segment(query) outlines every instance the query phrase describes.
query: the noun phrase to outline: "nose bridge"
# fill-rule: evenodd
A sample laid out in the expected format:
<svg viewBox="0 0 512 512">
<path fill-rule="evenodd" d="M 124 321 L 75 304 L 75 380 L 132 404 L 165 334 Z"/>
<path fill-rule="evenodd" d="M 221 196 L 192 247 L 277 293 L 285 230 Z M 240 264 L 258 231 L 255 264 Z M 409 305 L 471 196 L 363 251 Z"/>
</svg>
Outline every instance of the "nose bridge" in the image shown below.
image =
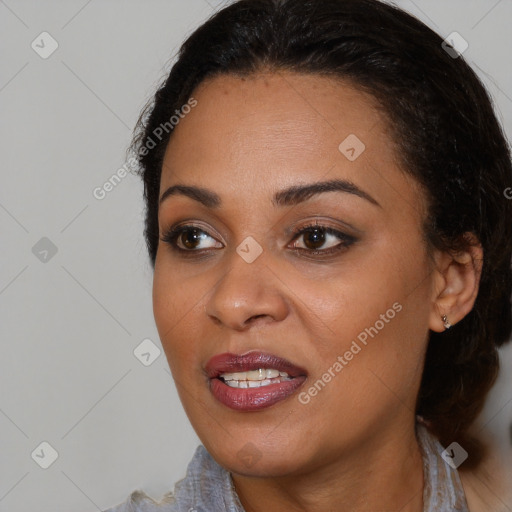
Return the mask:
<svg viewBox="0 0 512 512">
<path fill-rule="evenodd" d="M 206 313 L 227 326 L 236 329 L 243 329 L 252 318 L 264 316 L 274 320 L 281 320 L 286 316 L 287 308 L 286 300 L 280 288 L 268 266 L 269 260 L 261 246 L 252 237 L 247 237 L 231 254 L 227 272 L 216 284 L 209 297 L 206 307 Z"/>
</svg>

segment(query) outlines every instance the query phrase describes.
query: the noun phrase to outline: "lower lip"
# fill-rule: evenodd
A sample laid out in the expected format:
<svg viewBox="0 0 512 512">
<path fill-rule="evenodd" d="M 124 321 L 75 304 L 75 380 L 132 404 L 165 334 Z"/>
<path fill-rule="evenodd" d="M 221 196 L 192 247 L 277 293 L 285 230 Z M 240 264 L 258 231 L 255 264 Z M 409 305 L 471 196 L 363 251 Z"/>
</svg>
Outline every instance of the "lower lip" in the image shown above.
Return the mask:
<svg viewBox="0 0 512 512">
<path fill-rule="evenodd" d="M 303 383 L 307 378 L 304 376 L 300 376 L 288 381 L 280 382 L 257 388 L 234 388 L 229 386 L 218 378 L 210 379 L 210 389 L 215 398 L 228 407 L 235 410 L 242 411 L 251 411 L 263 409 L 287 398 L 295 392 Z"/>
</svg>

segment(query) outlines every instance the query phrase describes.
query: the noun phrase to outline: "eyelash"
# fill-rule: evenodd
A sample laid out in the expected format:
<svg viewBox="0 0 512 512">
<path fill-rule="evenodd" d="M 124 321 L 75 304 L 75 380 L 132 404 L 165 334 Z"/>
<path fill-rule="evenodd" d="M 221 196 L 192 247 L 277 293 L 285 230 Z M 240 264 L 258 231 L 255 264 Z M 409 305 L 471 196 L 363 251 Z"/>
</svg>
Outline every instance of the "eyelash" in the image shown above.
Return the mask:
<svg viewBox="0 0 512 512">
<path fill-rule="evenodd" d="M 293 248 L 291 249 L 300 252 L 305 252 L 309 255 L 314 255 L 327 256 L 345 250 L 358 240 L 355 237 L 329 227 L 316 224 L 310 224 L 294 232 L 292 236 L 292 242 L 301 236 L 318 229 L 327 234 L 332 235 L 340 239 L 340 243 L 335 246 L 328 249 L 322 249 L 316 250 L 304 248 Z M 182 225 L 170 229 L 161 237 L 161 241 L 169 244 L 172 250 L 186 257 L 193 257 L 200 253 L 204 254 L 218 249 L 210 248 L 201 250 L 191 249 L 183 249 L 179 247 L 176 242 L 180 235 L 185 232 L 194 229 L 212 238 L 206 231 L 195 225 Z"/>
</svg>

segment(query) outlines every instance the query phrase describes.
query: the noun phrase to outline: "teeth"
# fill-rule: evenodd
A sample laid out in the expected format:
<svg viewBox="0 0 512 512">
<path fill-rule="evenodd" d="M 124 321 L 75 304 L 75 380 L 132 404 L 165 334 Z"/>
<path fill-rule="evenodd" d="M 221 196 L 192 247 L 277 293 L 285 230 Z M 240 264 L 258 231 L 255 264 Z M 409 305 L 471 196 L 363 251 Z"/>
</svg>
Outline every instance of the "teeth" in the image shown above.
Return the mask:
<svg viewBox="0 0 512 512">
<path fill-rule="evenodd" d="M 223 379 L 225 383 L 231 387 L 238 388 L 250 388 L 261 387 L 280 382 L 287 381 L 293 379 L 285 372 L 281 372 L 275 369 L 269 369 L 259 368 L 261 369 L 243 372 L 225 373 L 218 376 Z"/>
<path fill-rule="evenodd" d="M 275 383 L 291 380 L 291 377 L 280 377 L 278 378 L 266 379 L 261 381 L 239 380 L 226 380 L 225 383 L 229 386 L 235 388 L 248 388 L 263 387 Z"/>
<path fill-rule="evenodd" d="M 266 379 L 271 379 L 275 378 L 280 377 L 288 378 L 290 376 L 285 372 L 281 372 L 275 369 L 268 369 L 260 368 L 260 369 L 251 371 L 230 373 L 224 373 L 219 376 L 226 381 L 230 381 L 234 380 L 239 381 L 263 381 Z"/>
</svg>

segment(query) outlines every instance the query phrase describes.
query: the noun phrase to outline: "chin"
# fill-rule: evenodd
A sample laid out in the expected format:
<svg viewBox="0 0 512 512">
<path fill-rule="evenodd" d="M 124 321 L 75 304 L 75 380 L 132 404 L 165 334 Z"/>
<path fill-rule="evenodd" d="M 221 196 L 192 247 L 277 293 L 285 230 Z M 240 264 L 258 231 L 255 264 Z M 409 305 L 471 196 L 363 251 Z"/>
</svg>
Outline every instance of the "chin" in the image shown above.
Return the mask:
<svg viewBox="0 0 512 512">
<path fill-rule="evenodd" d="M 230 453 L 226 459 L 217 462 L 233 473 L 248 477 L 262 477 L 275 478 L 288 476 L 300 471 L 302 468 L 300 462 L 294 459 L 289 459 L 290 455 L 278 455 L 274 452 L 270 451 L 267 453 L 263 453 L 259 459 L 257 458 L 252 459 L 246 455 L 242 457 L 237 453 Z"/>
<path fill-rule="evenodd" d="M 269 438 L 272 434 L 267 435 L 260 432 L 254 436 L 246 435 L 230 439 L 229 443 L 224 440 L 218 443 L 214 441 L 203 443 L 206 448 L 215 460 L 229 471 L 245 476 L 260 477 L 280 477 L 301 471 L 307 463 L 307 455 L 302 449 L 304 442 L 291 443 L 289 436 L 286 444 L 277 439 L 273 442 Z"/>
</svg>

